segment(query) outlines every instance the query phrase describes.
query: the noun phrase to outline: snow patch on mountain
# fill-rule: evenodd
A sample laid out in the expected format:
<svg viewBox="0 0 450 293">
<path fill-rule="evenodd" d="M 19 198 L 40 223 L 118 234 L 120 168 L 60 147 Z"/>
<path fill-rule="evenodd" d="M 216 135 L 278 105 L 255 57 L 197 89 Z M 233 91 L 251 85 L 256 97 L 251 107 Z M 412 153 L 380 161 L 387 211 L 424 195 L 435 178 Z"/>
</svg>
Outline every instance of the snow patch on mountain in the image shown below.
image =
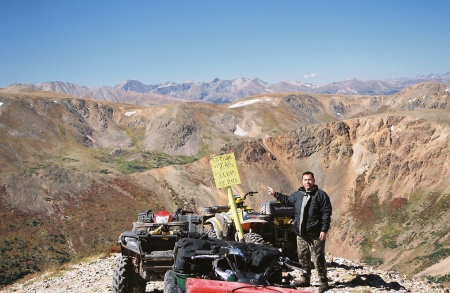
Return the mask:
<svg viewBox="0 0 450 293">
<path fill-rule="evenodd" d="M 238 124 L 236 127 L 236 132 L 235 130 L 234 134 L 240 136 L 244 136 L 248 134 L 248 132 L 245 132 Z"/>
<path fill-rule="evenodd" d="M 239 102 L 229 106 L 228 108 L 236 108 L 249 105 L 261 102 L 261 100 L 259 99 L 254 99 L 250 100 Z"/>
</svg>

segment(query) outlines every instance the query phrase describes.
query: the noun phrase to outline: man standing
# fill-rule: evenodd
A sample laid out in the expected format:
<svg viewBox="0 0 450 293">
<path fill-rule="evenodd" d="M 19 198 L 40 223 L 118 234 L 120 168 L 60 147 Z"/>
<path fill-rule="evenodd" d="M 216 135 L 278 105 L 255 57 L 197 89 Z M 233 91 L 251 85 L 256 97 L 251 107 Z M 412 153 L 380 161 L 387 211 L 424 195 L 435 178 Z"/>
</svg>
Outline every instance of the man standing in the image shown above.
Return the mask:
<svg viewBox="0 0 450 293">
<path fill-rule="evenodd" d="M 325 255 L 325 242 L 331 219 L 332 211 L 332 207 L 329 196 L 315 184 L 314 174 L 311 172 L 306 172 L 302 174 L 302 182 L 303 186 L 296 192 L 289 196 L 274 191 L 272 188 L 268 187 L 268 192 L 280 202 L 295 207 L 295 219 L 294 223 L 297 236 L 297 245 L 299 261 L 303 268 L 307 273 L 302 281 L 298 286 L 302 287 L 306 287 L 310 286 L 311 270 L 311 256 L 313 260 L 319 276 L 320 282 L 319 292 L 325 292 L 328 288 L 328 283 L 326 262 Z"/>
</svg>

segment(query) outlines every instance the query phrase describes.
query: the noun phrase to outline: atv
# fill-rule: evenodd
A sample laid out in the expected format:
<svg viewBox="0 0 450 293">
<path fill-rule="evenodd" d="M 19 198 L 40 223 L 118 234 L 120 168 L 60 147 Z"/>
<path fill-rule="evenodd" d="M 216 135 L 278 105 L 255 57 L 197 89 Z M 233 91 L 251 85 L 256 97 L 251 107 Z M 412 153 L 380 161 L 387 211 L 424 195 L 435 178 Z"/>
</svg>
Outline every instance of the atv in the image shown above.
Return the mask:
<svg viewBox="0 0 450 293">
<path fill-rule="evenodd" d="M 259 213 L 244 203 L 248 196 L 252 196 L 259 192 L 249 191 L 242 197 L 235 195 L 234 197 L 239 218 L 244 234 L 245 243 L 250 243 L 268 244 L 273 246 L 282 250 L 284 256 L 288 257 L 293 260 L 298 261 L 298 257 L 296 251 L 296 236 L 293 225 L 295 214 L 294 207 L 282 204 L 274 200 L 266 201 L 261 204 L 261 210 Z M 202 212 L 206 219 L 206 223 L 205 232 L 211 237 L 216 237 L 220 239 L 237 241 L 237 234 L 234 220 L 229 206 L 215 206 L 202 208 Z"/>
<path fill-rule="evenodd" d="M 146 283 L 150 281 L 163 280 L 165 274 L 167 270 L 171 270 L 174 263 L 174 250 L 178 241 L 183 238 L 195 237 L 198 238 L 203 232 L 205 217 L 202 215 L 194 215 L 194 212 L 184 210 L 179 208 L 172 214 L 165 210 L 159 212 L 155 214 L 150 210 L 140 213 L 136 222 L 134 222 L 132 230 L 124 232 L 118 237 L 118 242 L 121 248 L 121 254 L 117 259 L 114 267 L 112 287 L 114 293 L 141 293 L 145 292 Z"/>
</svg>

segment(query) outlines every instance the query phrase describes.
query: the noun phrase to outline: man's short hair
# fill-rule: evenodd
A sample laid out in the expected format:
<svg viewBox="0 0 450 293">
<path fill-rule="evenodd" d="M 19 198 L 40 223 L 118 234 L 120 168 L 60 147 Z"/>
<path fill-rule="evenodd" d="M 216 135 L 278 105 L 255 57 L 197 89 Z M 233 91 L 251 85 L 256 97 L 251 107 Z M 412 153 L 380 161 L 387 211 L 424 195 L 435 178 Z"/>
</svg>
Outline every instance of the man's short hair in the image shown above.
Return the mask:
<svg viewBox="0 0 450 293">
<path fill-rule="evenodd" d="M 304 172 L 302 175 L 302 179 L 304 176 L 305 175 L 310 175 L 314 178 L 312 179 L 315 179 L 314 175 L 315 174 L 309 171 L 306 171 L 308 172 Z"/>
</svg>

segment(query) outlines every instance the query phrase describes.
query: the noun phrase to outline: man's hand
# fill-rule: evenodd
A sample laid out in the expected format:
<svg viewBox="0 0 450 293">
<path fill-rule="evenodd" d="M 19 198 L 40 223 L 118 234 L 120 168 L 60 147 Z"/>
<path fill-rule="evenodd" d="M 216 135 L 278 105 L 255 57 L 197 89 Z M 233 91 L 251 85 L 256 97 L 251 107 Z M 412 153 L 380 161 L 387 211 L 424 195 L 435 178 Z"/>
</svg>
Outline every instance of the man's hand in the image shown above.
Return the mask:
<svg viewBox="0 0 450 293">
<path fill-rule="evenodd" d="M 319 236 L 319 239 L 323 241 L 327 240 L 326 239 L 326 232 L 321 232 Z"/>
<path fill-rule="evenodd" d="M 267 187 L 268 189 L 269 194 L 273 196 L 274 196 L 275 192 L 271 187 Z"/>
</svg>

